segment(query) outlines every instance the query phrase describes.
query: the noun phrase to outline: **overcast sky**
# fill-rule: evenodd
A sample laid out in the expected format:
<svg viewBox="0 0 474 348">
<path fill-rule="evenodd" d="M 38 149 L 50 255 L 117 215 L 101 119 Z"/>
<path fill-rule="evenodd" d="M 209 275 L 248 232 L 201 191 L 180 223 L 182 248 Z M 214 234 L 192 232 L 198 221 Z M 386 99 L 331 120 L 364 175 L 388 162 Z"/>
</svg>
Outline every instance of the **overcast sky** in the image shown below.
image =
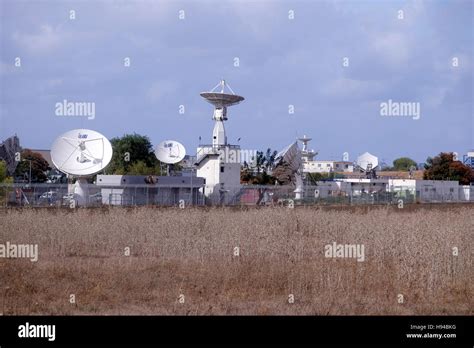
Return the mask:
<svg viewBox="0 0 474 348">
<path fill-rule="evenodd" d="M 212 88 L 224 77 L 236 93 L 245 97 L 245 102 L 229 108 L 226 126 L 229 143 L 235 143 L 240 136 L 243 149 L 280 149 L 304 134 L 314 138 L 309 147 L 319 151 L 318 159 L 341 159 L 343 153 L 348 152 L 351 160 L 366 150 L 389 163 L 398 157 L 409 156 L 419 162 L 442 151 L 457 151 L 461 156 L 474 146 L 473 87 L 473 1 L 210 1 L 0 1 L 0 77 L 1 89 L 0 140 L 16 133 L 24 147 L 48 149 L 59 134 L 74 128 L 88 128 L 101 132 L 109 138 L 133 132 L 149 136 L 154 145 L 165 139 L 179 140 L 193 155 L 200 135 L 205 143 L 210 143 L 212 134 L 212 106 L 202 100 L 198 93 Z M 55 104 L 65 99 L 72 102 L 95 102 L 95 118 L 55 116 Z M 381 116 L 380 104 L 389 101 L 420 103 L 420 117 Z M 21 66 L 15 67 L 16 57 L 21 58 Z M 130 57 L 130 67 L 124 66 L 126 57 Z M 179 105 L 184 105 L 184 114 L 179 113 Z M 289 105 L 294 105 L 294 114 L 289 113 Z M 76 19 L 70 19 L 72 9 Z"/>
</svg>

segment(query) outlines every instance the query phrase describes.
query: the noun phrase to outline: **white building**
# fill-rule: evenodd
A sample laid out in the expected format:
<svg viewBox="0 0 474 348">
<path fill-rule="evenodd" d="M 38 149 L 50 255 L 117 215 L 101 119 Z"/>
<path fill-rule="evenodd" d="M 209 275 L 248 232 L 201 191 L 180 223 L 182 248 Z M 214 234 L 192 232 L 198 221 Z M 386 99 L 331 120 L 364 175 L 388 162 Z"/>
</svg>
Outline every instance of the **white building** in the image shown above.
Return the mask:
<svg viewBox="0 0 474 348">
<path fill-rule="evenodd" d="M 208 145 L 200 145 L 197 150 L 196 167 L 197 165 L 196 175 L 205 179 L 204 195 L 213 203 L 225 204 L 231 201 L 235 193 L 240 187 L 240 171 L 241 167 L 240 158 L 240 147 L 237 145 L 232 145 L 228 144 L 224 124 L 227 119 L 227 107 L 240 103 L 244 98 L 234 94 L 228 85 L 223 80 L 210 92 L 204 92 L 199 94 L 205 99 L 214 106 L 213 120 L 215 121 L 213 132 L 212 144 Z M 223 93 L 226 86 L 233 94 Z M 221 92 L 214 92 L 212 91 L 221 85 Z"/>
<path fill-rule="evenodd" d="M 329 173 L 334 172 L 338 173 L 343 172 L 353 172 L 353 163 L 348 161 L 336 161 L 315 160 L 311 161 L 303 161 L 303 173 Z"/>
<path fill-rule="evenodd" d="M 203 145 L 197 149 L 197 158 L 196 162 L 197 170 L 196 175 L 205 179 L 204 195 L 210 199 L 212 203 L 228 203 L 231 198 L 231 194 L 237 190 L 240 186 L 240 173 L 241 165 L 240 161 L 234 161 L 233 157 L 225 156 L 226 151 L 230 150 L 237 155 L 240 151 L 240 147 L 236 145 L 208 146 Z"/>
<path fill-rule="evenodd" d="M 347 172 L 353 172 L 353 163 L 348 161 L 321 160 L 314 160 L 314 157 L 319 153 L 315 151 L 308 148 L 308 144 L 312 139 L 305 135 L 297 139 L 303 143 L 303 147 L 301 151 L 301 156 L 303 168 L 303 173 L 329 173 L 334 172 L 338 173 Z"/>
<path fill-rule="evenodd" d="M 421 202 L 455 202 L 460 200 L 459 191 L 460 193 L 460 184 L 456 181 L 428 180 L 400 179 L 388 179 L 388 191 L 393 192 L 409 192 L 416 195 L 417 199 Z"/>
<path fill-rule="evenodd" d="M 419 202 L 455 202 L 474 201 L 474 186 L 459 185 L 458 181 L 425 180 L 404 179 L 339 179 L 335 181 L 324 181 L 318 182 L 316 188 L 312 187 L 313 192 L 306 192 L 306 196 L 310 197 L 323 198 L 337 196 L 356 197 L 362 195 L 374 195 L 378 194 L 383 195 L 387 193 L 395 193 L 394 197 L 415 200 Z"/>
</svg>

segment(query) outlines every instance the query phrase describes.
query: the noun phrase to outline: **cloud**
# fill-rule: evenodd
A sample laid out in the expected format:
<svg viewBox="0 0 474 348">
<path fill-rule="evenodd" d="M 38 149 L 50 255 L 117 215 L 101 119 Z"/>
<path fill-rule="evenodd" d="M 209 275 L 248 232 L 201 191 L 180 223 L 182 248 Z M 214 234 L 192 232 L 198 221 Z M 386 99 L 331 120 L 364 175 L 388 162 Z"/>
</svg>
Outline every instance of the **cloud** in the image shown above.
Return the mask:
<svg viewBox="0 0 474 348">
<path fill-rule="evenodd" d="M 21 47 L 32 53 L 48 53 L 59 46 L 67 39 L 67 35 L 59 31 L 48 24 L 44 24 L 40 26 L 38 31 L 30 34 L 18 32 L 19 31 L 14 32 L 12 36 L 13 41 L 17 43 Z"/>
<path fill-rule="evenodd" d="M 381 81 L 364 81 L 345 78 L 339 78 L 328 82 L 328 84 L 321 87 L 319 93 L 324 98 L 329 98 L 344 101 L 354 100 L 365 101 L 373 100 L 384 91 L 388 88 L 387 84 Z"/>
<path fill-rule="evenodd" d="M 261 0 L 259 1 L 232 1 L 224 2 L 222 7 L 220 9 L 227 16 L 231 15 L 237 17 L 237 29 L 244 35 L 250 34 L 252 38 L 258 41 L 267 41 L 275 35 L 274 29 L 277 24 L 276 17 L 281 16 L 285 18 L 284 16 L 288 16 L 288 8 L 286 12 L 281 9 L 285 9 L 280 2 L 277 1 Z"/>
<path fill-rule="evenodd" d="M 169 80 L 162 80 L 164 81 L 159 81 L 152 83 L 150 87 L 147 90 L 146 95 L 148 99 L 152 102 L 156 102 L 161 100 L 168 95 L 175 93 L 178 89 L 179 85 L 178 85 L 177 81 Z"/>
<path fill-rule="evenodd" d="M 389 33 L 384 33 L 374 36 L 372 42 L 372 48 L 375 52 L 382 59 L 386 62 L 393 65 L 398 66 L 402 66 L 410 57 L 410 49 L 411 43 L 407 35 L 401 33 L 393 32 L 387 32 Z"/>
<path fill-rule="evenodd" d="M 5 75 L 13 73 L 15 69 L 13 60 L 10 64 L 5 63 L 0 61 L 0 75 Z"/>
</svg>

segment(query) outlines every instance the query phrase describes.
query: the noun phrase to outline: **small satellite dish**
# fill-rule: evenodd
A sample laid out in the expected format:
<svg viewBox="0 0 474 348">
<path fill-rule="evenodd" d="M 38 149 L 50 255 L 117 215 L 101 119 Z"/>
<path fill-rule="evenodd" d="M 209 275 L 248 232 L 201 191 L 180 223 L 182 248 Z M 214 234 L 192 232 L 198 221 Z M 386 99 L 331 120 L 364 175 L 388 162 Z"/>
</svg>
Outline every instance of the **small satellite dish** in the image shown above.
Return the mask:
<svg viewBox="0 0 474 348">
<path fill-rule="evenodd" d="M 64 173 L 76 176 L 85 176 L 92 175 L 102 170 L 108 165 L 112 158 L 113 149 L 107 138 L 98 132 L 86 129 L 76 129 L 67 132 L 58 137 L 54 142 L 51 148 L 51 160 L 58 170 Z"/>
<path fill-rule="evenodd" d="M 374 169 L 378 166 L 379 162 L 377 157 L 367 152 L 363 153 L 365 154 L 360 155 L 357 159 L 356 163 L 359 168 L 364 171 L 369 171 Z"/>
<path fill-rule="evenodd" d="M 156 157 L 162 162 L 168 164 L 174 164 L 180 162 L 185 157 L 186 153 L 184 146 L 180 143 L 176 141 L 170 140 L 165 140 L 156 146 L 155 153 Z"/>
</svg>

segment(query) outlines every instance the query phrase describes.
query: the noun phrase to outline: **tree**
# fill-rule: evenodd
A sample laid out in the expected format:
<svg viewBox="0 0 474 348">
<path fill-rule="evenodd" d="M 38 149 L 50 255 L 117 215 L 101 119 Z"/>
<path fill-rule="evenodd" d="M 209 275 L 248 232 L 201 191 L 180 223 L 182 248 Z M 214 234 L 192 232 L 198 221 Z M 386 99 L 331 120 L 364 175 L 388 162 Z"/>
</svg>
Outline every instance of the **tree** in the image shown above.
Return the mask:
<svg viewBox="0 0 474 348">
<path fill-rule="evenodd" d="M 243 168 L 241 171 L 241 183 L 247 183 L 257 185 L 261 185 L 274 184 L 275 180 L 274 176 L 268 174 L 268 171 L 273 167 L 275 158 L 277 154 L 277 151 L 272 151 L 269 147 L 266 152 L 258 151 L 252 165 L 244 161 Z"/>
<path fill-rule="evenodd" d="M 400 171 L 409 171 L 412 166 L 416 167 L 417 165 L 417 163 L 413 160 L 407 157 L 400 157 L 402 158 L 395 159 L 393 162 L 393 170 Z"/>
<path fill-rule="evenodd" d="M 244 183 L 254 185 L 273 185 L 275 182 L 275 178 L 267 173 L 266 171 L 261 172 L 256 174 L 252 172 L 248 169 L 242 169 L 240 177 L 241 183 Z"/>
<path fill-rule="evenodd" d="M 40 153 L 34 152 L 28 149 L 24 149 L 20 155 L 21 161 L 19 162 L 14 174 L 16 176 L 29 177 L 30 173 L 30 160 L 31 162 L 31 182 L 46 182 L 47 178 L 46 172 L 51 169 L 48 163 L 42 156 Z"/>
<path fill-rule="evenodd" d="M 454 161 L 454 153 L 443 153 L 443 152 L 433 158 L 429 157 L 426 162 L 423 177 L 426 180 L 448 180 L 459 181 L 460 184 L 464 185 L 468 185 L 472 182 L 474 182 L 474 173 L 472 169 L 458 161 Z"/>
<path fill-rule="evenodd" d="M 335 178 L 336 176 L 334 172 L 326 173 L 320 173 L 316 172 L 314 173 L 307 173 L 306 176 L 307 180 L 310 185 L 316 185 L 318 181 L 331 180 Z"/>
<path fill-rule="evenodd" d="M 4 182 L 7 177 L 7 165 L 5 161 L 1 160 L 0 161 L 0 183 Z"/>
<path fill-rule="evenodd" d="M 262 171 L 268 172 L 273 165 L 274 163 L 275 158 L 277 154 L 277 151 L 273 151 L 269 148 L 268 148 L 265 153 L 262 151 L 257 151 L 257 154 L 255 160 L 255 165 L 254 165 L 257 170 L 257 173 L 260 173 Z M 247 162 L 244 164 L 248 166 Z"/>
<path fill-rule="evenodd" d="M 154 154 L 153 147 L 148 137 L 134 133 L 111 139 L 111 143 L 113 148 L 113 157 L 107 171 L 116 174 L 135 174 L 146 175 L 159 173 L 159 162 Z"/>
<path fill-rule="evenodd" d="M 158 165 L 154 167 L 148 167 L 144 161 L 140 160 L 133 163 L 129 168 L 127 172 L 128 175 L 155 175 L 158 173 L 160 173 L 160 169 Z"/>
</svg>

